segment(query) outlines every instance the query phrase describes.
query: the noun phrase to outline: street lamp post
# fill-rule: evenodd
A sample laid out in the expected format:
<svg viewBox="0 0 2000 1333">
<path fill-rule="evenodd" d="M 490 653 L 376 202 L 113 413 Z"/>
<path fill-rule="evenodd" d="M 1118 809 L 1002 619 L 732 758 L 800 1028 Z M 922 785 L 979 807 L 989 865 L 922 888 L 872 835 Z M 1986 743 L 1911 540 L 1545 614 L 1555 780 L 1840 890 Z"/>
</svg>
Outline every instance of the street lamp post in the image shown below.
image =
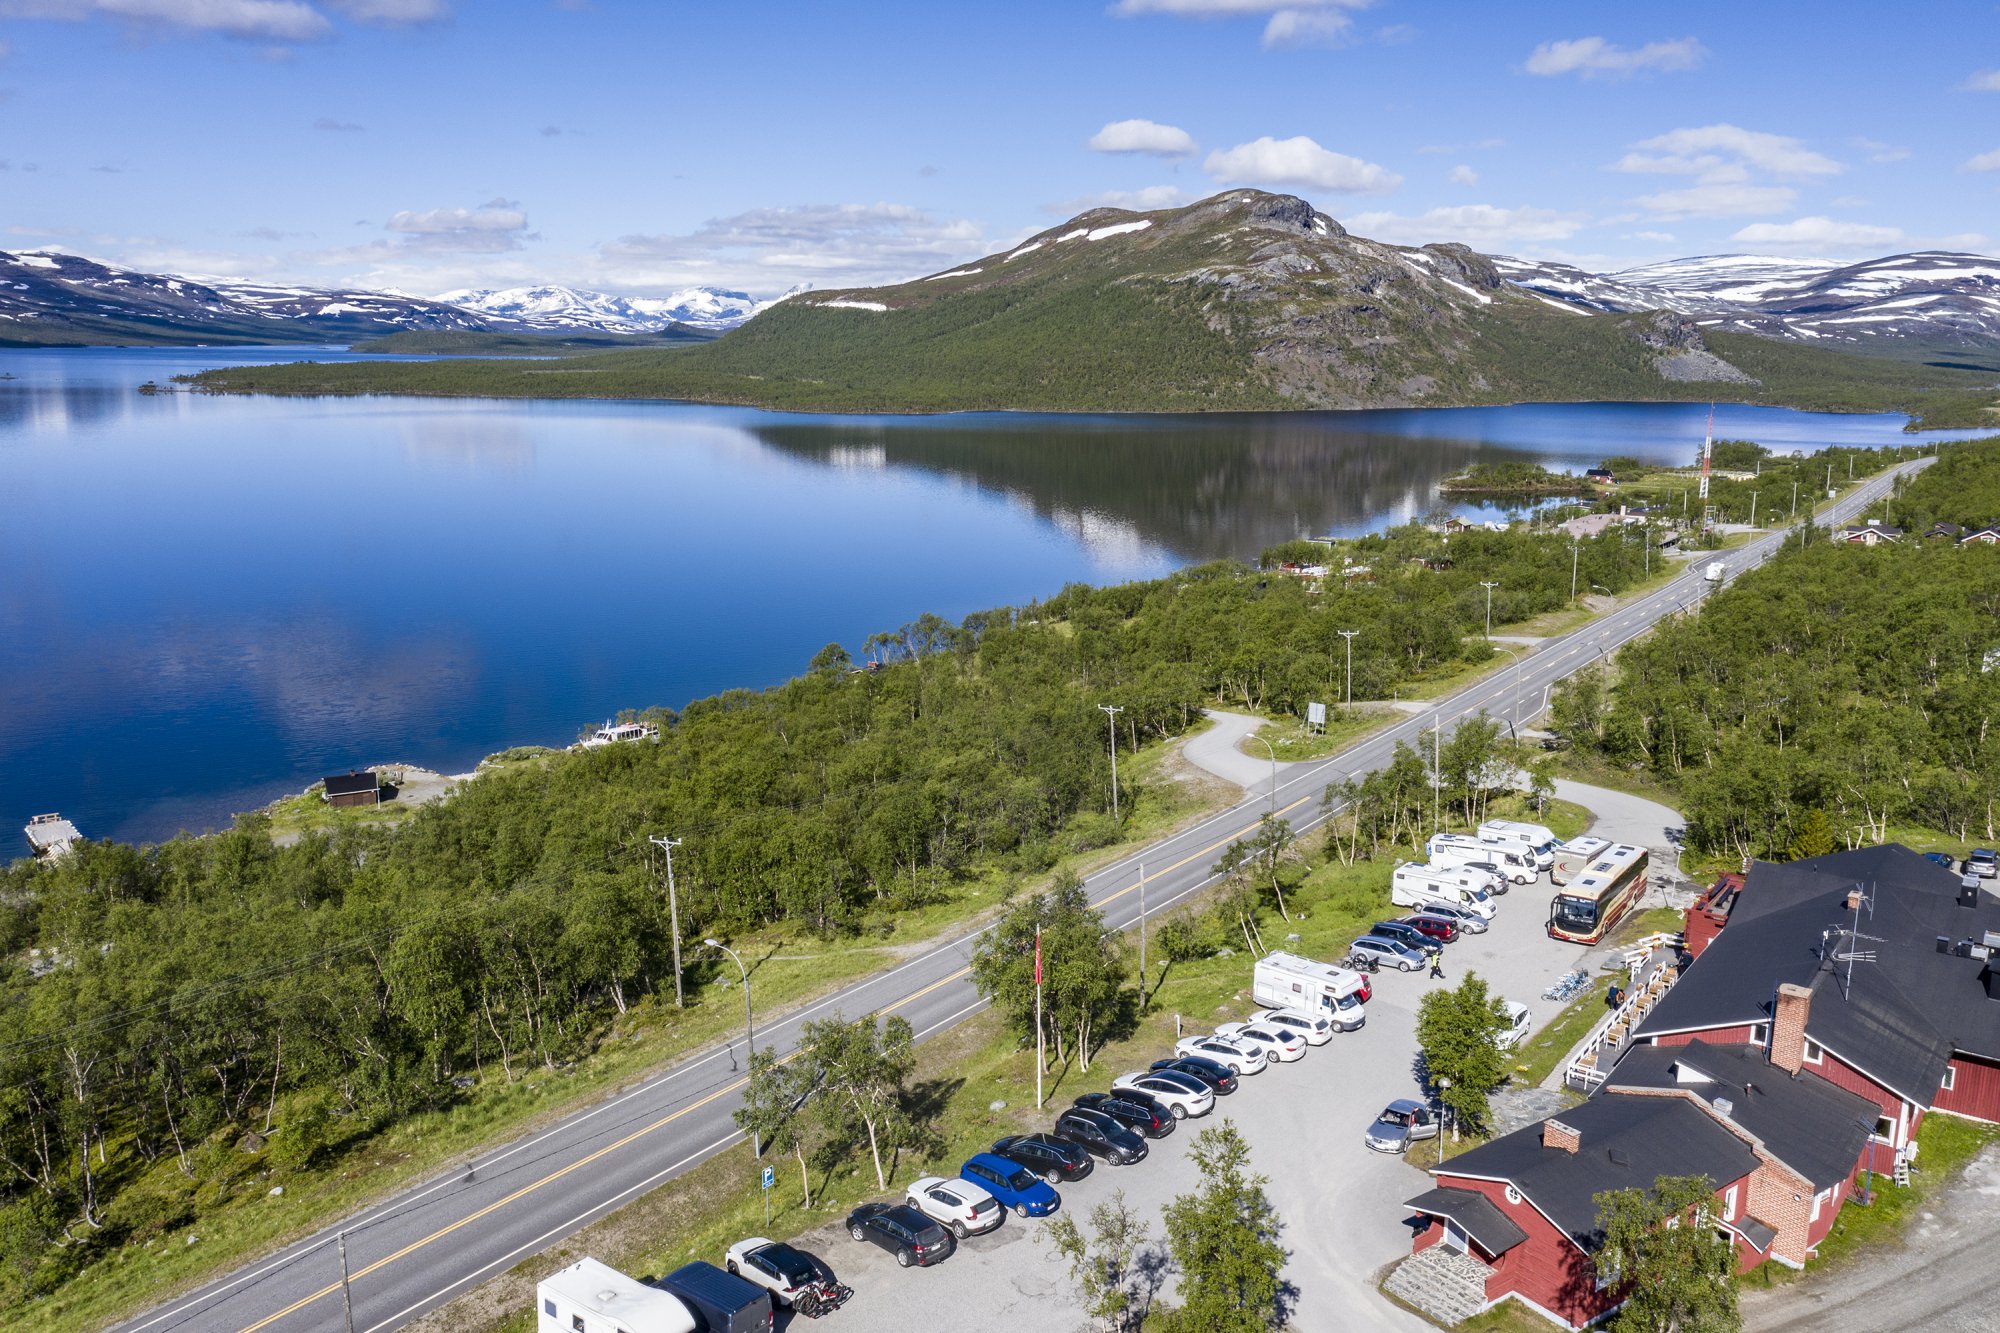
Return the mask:
<svg viewBox="0 0 2000 1333">
<path fill-rule="evenodd" d="M 748 1055 L 746 1070 L 754 1069 L 755 1048 L 754 1041 L 754 1020 L 752 1008 L 750 985 L 747 969 L 737 953 L 714 938 L 704 939 L 705 945 L 726 953 L 737 965 L 741 976 L 744 996 L 746 1020 L 746 1040 Z M 761 1132 L 753 1127 L 753 1152 L 756 1157 L 761 1158 Z M 754 1117 L 757 1086 L 753 1078 L 747 1083 Z"/>
<path fill-rule="evenodd" d="M 1491 636 L 1492 591 L 1501 584 L 1496 581 L 1481 581 L 1481 585 L 1486 591 L 1485 637 L 1490 641 Z"/>
<path fill-rule="evenodd" d="M 1346 665 L 1345 680 L 1345 707 L 1351 710 L 1352 696 L 1352 662 L 1351 657 L 1352 639 L 1359 634 L 1359 630 L 1338 630 L 1337 632 L 1344 640 Z"/>
<path fill-rule="evenodd" d="M 1123 711 L 1123 707 L 1107 705 L 1097 705 L 1107 716 L 1109 747 L 1111 770 L 1111 802 L 1115 833 L 1119 823 L 1118 786 L 1116 768 L 1116 716 Z"/>
</svg>

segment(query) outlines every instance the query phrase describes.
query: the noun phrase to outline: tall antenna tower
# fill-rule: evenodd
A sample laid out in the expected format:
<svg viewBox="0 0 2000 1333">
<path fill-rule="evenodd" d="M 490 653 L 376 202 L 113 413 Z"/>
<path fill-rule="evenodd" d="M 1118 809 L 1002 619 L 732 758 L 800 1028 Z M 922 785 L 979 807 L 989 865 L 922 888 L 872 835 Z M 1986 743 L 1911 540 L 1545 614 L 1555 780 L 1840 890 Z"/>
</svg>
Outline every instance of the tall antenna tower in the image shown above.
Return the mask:
<svg viewBox="0 0 2000 1333">
<path fill-rule="evenodd" d="M 1710 474 L 1712 458 L 1714 403 L 1709 410 L 1701 459 L 1698 493 L 1698 499 L 1705 503 L 1708 499 L 1710 491 Z"/>
<path fill-rule="evenodd" d="M 1881 938 L 1860 932 L 1859 923 L 1864 909 L 1872 920 L 1874 889 L 1872 883 L 1866 890 L 1856 881 L 1850 892 L 1853 916 L 1851 926 L 1832 925 L 1823 932 L 1821 951 L 1824 962 L 1828 964 L 1845 964 L 1842 979 L 1842 999 L 1851 998 L 1853 971 L 1855 962 L 1872 963 L 1878 962 L 1878 952 L 1862 947 L 1862 941 L 1881 943 Z"/>
</svg>

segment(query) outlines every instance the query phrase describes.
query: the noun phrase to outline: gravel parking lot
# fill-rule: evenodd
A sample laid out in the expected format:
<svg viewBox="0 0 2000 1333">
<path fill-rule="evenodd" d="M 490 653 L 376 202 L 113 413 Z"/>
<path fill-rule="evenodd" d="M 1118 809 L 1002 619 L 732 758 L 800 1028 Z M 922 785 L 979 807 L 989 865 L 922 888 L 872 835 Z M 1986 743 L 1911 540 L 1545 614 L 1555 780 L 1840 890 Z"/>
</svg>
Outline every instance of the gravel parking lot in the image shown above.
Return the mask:
<svg viewBox="0 0 2000 1333">
<path fill-rule="evenodd" d="M 1142 1215 L 1156 1220 L 1167 1201 L 1197 1182 L 1186 1148 L 1200 1128 L 1227 1115 L 1241 1128 L 1287 1229 L 1284 1242 L 1293 1254 L 1285 1275 L 1300 1293 L 1293 1325 L 1302 1330 L 1423 1330 L 1429 1325 L 1389 1304 L 1374 1287 L 1381 1269 L 1409 1251 L 1401 1201 L 1425 1189 L 1427 1176 L 1401 1159 L 1372 1152 L 1363 1144 L 1363 1131 L 1387 1100 L 1416 1093 L 1414 1026 L 1417 1003 L 1427 987 L 1455 984 L 1468 968 L 1487 978 L 1497 994 L 1529 1003 L 1539 1027 L 1559 1006 L 1539 998 L 1543 989 L 1571 967 L 1597 967 L 1596 955 L 1549 940 L 1542 929 L 1551 888 L 1545 879 L 1507 894 L 1488 934 L 1464 936 L 1445 951 L 1445 981 L 1388 971 L 1378 976 L 1366 1027 L 1311 1050 L 1303 1060 L 1250 1077 L 1206 1119 L 1183 1122 L 1175 1134 L 1151 1143 L 1149 1160 L 1129 1168 L 1098 1165 L 1089 1178 L 1061 1188 L 1064 1209 L 1081 1222 L 1093 1205 L 1120 1189 Z M 871 1330 L 927 1330 L 974 1313 L 981 1321 L 1027 1319 L 1051 1333 L 1083 1326 L 1064 1265 L 1037 1239 L 1043 1223 L 1011 1216 L 997 1231 L 964 1242 L 951 1258 L 931 1270 L 899 1270 L 888 1253 L 853 1241 L 839 1228 L 825 1228 L 802 1243 L 829 1262 L 857 1294 L 834 1321 Z M 1595 789 L 1571 788 L 1565 796 L 1588 800 L 1604 813 L 1597 826 L 1605 835 L 1663 845 L 1665 808 Z M 1089 1084 L 1104 1087 L 1123 1070 L 1106 1067 Z"/>
</svg>

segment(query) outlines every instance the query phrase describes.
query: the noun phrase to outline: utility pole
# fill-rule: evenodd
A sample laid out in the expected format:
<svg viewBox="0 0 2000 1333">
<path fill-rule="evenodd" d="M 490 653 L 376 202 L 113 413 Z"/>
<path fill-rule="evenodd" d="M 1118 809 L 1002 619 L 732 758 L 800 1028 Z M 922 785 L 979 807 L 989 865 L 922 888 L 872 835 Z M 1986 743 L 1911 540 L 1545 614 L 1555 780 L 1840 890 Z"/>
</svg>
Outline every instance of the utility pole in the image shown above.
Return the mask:
<svg viewBox="0 0 2000 1333">
<path fill-rule="evenodd" d="M 1140 945 L 1139 975 L 1141 983 L 1141 1010 L 1145 1007 L 1147 964 L 1147 933 L 1146 878 L 1143 858 L 1138 865 L 1138 887 L 1140 911 L 1139 927 Z"/>
<path fill-rule="evenodd" d="M 738 966 L 744 994 L 746 1018 L 746 1036 L 747 1048 L 746 1075 L 754 1070 L 755 1049 L 754 1038 L 754 1021 L 748 972 L 740 956 L 733 950 L 712 937 L 703 941 L 709 947 L 717 949 L 728 955 Z M 761 1132 L 753 1129 L 753 1152 L 755 1157 L 761 1158 Z M 754 1080 L 745 1078 L 754 1117 L 756 1092 Z"/>
<path fill-rule="evenodd" d="M 683 972 L 677 908 L 677 896 L 672 857 L 673 848 L 680 845 L 682 840 L 659 836 L 651 836 L 648 841 L 664 849 L 665 853 L 669 904 L 676 1008 L 684 1008 Z"/>
<path fill-rule="evenodd" d="M 1794 521 L 1796 517 L 1796 503 L 1798 484 L 1795 478 L 1792 484 L 1792 495 L 1790 511 L 1788 518 L 1788 522 Z"/>
<path fill-rule="evenodd" d="M 1753 488 L 1750 510 L 1749 524 L 1753 529 L 1756 525 L 1756 512 L 1758 496 L 1759 492 Z"/>
<path fill-rule="evenodd" d="M 1099 705 L 1100 710 L 1105 712 L 1107 716 L 1111 770 L 1111 803 L 1115 833 L 1119 824 L 1119 810 L 1116 762 L 1116 716 L 1123 711 L 1122 707 L 1107 705 Z"/>
<path fill-rule="evenodd" d="M 1351 710 L 1352 696 L 1352 656 L 1351 652 L 1352 640 L 1361 631 L 1355 630 L 1338 630 L 1337 632 L 1344 640 L 1346 665 L 1345 680 L 1345 706 Z"/>
<path fill-rule="evenodd" d="M 341 1287 L 346 1333 L 354 1333 L 354 1325 L 351 1298 L 349 1269 L 348 1265 L 345 1230 L 338 1233 L 338 1247 L 341 1270 Z"/>
<path fill-rule="evenodd" d="M 1580 538 L 1573 538 L 1572 585 L 1570 600 L 1573 607 L 1576 599 L 1578 570 L 1578 559 L 1580 551 Z"/>
<path fill-rule="evenodd" d="M 1441 832 L 1441 795 L 1442 787 L 1441 750 L 1442 706 L 1440 705 L 1434 727 L 1434 751 L 1433 774 L 1434 800 L 1434 832 Z"/>
<path fill-rule="evenodd" d="M 1832 490 L 1831 483 L 1831 474 L 1834 467 L 1830 462 L 1827 467 L 1827 473 L 1826 486 L 1829 492 Z"/>
<path fill-rule="evenodd" d="M 1496 587 L 1500 586 L 1498 582 L 1492 581 L 1481 581 L 1481 585 L 1486 591 L 1486 621 L 1485 636 L 1490 642 L 1491 638 L 1491 606 L 1492 592 Z"/>
</svg>

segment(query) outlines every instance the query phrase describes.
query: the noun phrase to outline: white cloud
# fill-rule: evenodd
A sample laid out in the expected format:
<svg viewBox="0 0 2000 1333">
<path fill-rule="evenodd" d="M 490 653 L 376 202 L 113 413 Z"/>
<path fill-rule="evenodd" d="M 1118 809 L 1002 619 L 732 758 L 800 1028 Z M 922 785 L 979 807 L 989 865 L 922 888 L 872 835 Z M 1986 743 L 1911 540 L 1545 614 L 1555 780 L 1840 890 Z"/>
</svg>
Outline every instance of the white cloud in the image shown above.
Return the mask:
<svg viewBox="0 0 2000 1333">
<path fill-rule="evenodd" d="M 1963 86 L 1966 90 L 1975 91 L 2000 92 L 2000 69 L 1979 72 L 1970 77 Z"/>
<path fill-rule="evenodd" d="M 1661 244 L 1670 244 L 1675 242 L 1676 238 L 1674 234 L 1667 232 L 1655 230 L 1642 230 L 1628 234 L 1627 239 L 1641 240 Z"/>
<path fill-rule="evenodd" d="M 1540 76 L 1556 76 L 1575 73 L 1587 78 L 1628 76 L 1648 70 L 1675 71 L 1693 68 L 1708 53 L 1701 43 L 1692 37 L 1668 41 L 1651 42 L 1636 48 L 1622 48 L 1598 36 L 1539 44 L 1524 66 L 1528 73 Z"/>
<path fill-rule="evenodd" d="M 1306 135 L 1280 140 L 1267 136 L 1229 149 L 1212 152 L 1204 162 L 1204 169 L 1219 182 L 1314 189 L 1346 193 L 1387 193 L 1401 184 L 1402 178 L 1382 166 L 1324 148 Z"/>
<path fill-rule="evenodd" d="M 1732 239 L 1747 244 L 1773 249 L 1814 253 L 1879 250 L 1906 240 L 1906 235 L 1900 228 L 1834 220 L 1823 216 L 1808 216 L 1784 223 L 1758 223 L 1743 227 L 1733 234 Z"/>
<path fill-rule="evenodd" d="M 1831 206 L 1844 208 L 1867 207 L 1873 202 L 1867 197 L 1855 195 L 1843 195 L 1833 198 L 1830 202 Z"/>
<path fill-rule="evenodd" d="M 1185 130 L 1144 119 L 1128 119 L 1107 124 L 1089 139 L 1087 146 L 1097 152 L 1123 154 L 1135 153 L 1171 158 L 1186 157 L 1198 151 L 1197 143 Z"/>
<path fill-rule="evenodd" d="M 1334 7 L 1312 8 L 1285 8 L 1273 13 L 1267 22 L 1262 37 L 1262 45 L 1267 49 L 1298 49 L 1312 47 L 1334 47 L 1348 44 L 1352 39 L 1353 19 Z"/>
<path fill-rule="evenodd" d="M 320 117 L 313 122 L 312 128 L 322 132 L 345 133 L 355 133 L 364 131 L 364 127 L 358 123 L 346 121 L 331 117 Z"/>
<path fill-rule="evenodd" d="M 449 0 L 325 0 L 332 8 L 357 22 L 390 26 L 439 22 L 452 16 Z"/>
<path fill-rule="evenodd" d="M 0 17 L 81 21 L 96 18 L 279 43 L 321 41 L 333 36 L 334 24 L 321 9 L 303 0 L 0 0 Z M 324 0 L 331 9 L 356 22 L 389 26 L 437 21 L 450 16 L 449 0 Z"/>
<path fill-rule="evenodd" d="M 528 222 L 518 204 L 500 198 L 476 209 L 454 208 L 396 212 L 386 224 L 388 230 L 405 238 L 404 246 L 427 250 L 478 253 L 488 253 L 519 249 L 527 232 Z"/>
<path fill-rule="evenodd" d="M 1535 207 L 1505 208 L 1483 204 L 1436 207 L 1414 217 L 1385 211 L 1354 215 L 1345 221 L 1350 230 L 1361 235 L 1401 244 L 1420 244 L 1443 241 L 1461 241 L 1481 250 L 1501 243 L 1546 242 L 1568 239 L 1588 222 L 1584 216 Z"/>
<path fill-rule="evenodd" d="M 1448 178 L 1452 183 L 1468 187 L 1477 187 L 1479 180 L 1477 172 L 1470 166 L 1466 164 L 1459 164 L 1452 169 Z"/>
<path fill-rule="evenodd" d="M 1065 217 L 1097 208 L 1118 208 L 1133 211 L 1151 211 L 1183 206 L 1194 201 L 1194 196 L 1177 186 L 1156 185 L 1130 191 L 1108 190 L 1044 206 L 1044 211 Z"/>
<path fill-rule="evenodd" d="M 1720 181 L 1640 196 L 1637 203 L 1662 218 L 1722 217 L 1779 213 L 1787 210 L 1796 202 L 1797 191 L 1789 187 Z"/>
<path fill-rule="evenodd" d="M 1689 175 L 1709 183 L 1743 180 L 1752 169 L 1791 179 L 1839 174 L 1844 168 L 1840 163 L 1809 149 L 1796 138 L 1750 130 L 1724 123 L 1702 127 L 1677 129 L 1638 143 L 1612 166 L 1615 171 Z"/>
<path fill-rule="evenodd" d="M 1857 137 L 1852 141 L 1854 146 L 1866 154 L 1871 162 L 1886 163 L 1904 160 L 1912 156 L 1909 149 L 1863 137 Z"/>
<path fill-rule="evenodd" d="M 822 286 L 869 286 L 903 281 L 992 252 L 982 228 L 971 220 L 940 218 L 907 204 L 875 203 L 763 208 L 708 221 L 690 234 L 628 235 L 598 247 L 592 282 L 617 290 L 664 291 L 696 283 L 737 286 L 769 294 L 808 280 Z"/>
<path fill-rule="evenodd" d="M 2000 170 L 2000 148 L 1995 150 L 1972 157 L 1964 165 L 1966 170 L 1977 172 L 1995 171 Z"/>
</svg>

